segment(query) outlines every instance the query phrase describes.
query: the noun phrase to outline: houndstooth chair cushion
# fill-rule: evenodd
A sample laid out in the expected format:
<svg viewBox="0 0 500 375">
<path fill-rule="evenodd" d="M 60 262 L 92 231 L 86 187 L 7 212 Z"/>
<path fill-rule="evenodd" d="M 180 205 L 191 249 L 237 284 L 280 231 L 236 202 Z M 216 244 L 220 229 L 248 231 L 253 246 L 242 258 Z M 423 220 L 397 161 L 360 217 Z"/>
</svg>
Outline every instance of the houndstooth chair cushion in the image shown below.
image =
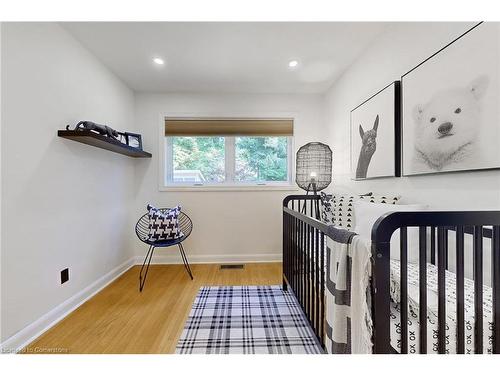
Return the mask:
<svg viewBox="0 0 500 375">
<path fill-rule="evenodd" d="M 183 234 L 179 227 L 178 217 L 181 211 L 181 206 L 177 206 L 167 211 L 162 211 L 155 207 L 148 204 L 147 208 L 149 216 L 149 241 L 173 240 L 182 237 Z"/>
</svg>

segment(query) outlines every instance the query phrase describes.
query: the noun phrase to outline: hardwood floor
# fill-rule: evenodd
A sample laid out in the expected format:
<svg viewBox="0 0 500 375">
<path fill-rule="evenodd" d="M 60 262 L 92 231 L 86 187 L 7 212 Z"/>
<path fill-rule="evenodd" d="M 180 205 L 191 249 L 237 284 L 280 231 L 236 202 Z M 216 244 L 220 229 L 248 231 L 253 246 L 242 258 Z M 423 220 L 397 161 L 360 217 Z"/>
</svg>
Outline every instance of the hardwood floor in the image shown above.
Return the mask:
<svg viewBox="0 0 500 375">
<path fill-rule="evenodd" d="M 194 299 L 200 287 L 206 285 L 274 285 L 281 284 L 281 263 L 255 263 L 246 265 L 243 270 L 232 269 L 220 270 L 218 264 L 200 264 L 192 265 L 194 280 L 190 280 L 182 265 L 152 265 L 149 271 L 147 282 L 142 293 L 138 292 L 138 278 L 139 266 L 134 266 L 111 284 L 68 316 L 54 327 L 28 346 L 26 352 L 46 352 L 50 350 L 75 354 L 80 353 L 173 353 Z"/>
</svg>

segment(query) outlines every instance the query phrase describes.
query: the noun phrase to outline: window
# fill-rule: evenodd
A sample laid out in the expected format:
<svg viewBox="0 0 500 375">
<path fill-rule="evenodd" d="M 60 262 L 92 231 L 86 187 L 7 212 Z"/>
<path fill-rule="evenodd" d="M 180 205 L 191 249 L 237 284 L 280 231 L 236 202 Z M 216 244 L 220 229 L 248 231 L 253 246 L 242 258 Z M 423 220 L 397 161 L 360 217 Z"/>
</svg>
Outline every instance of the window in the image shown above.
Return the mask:
<svg viewBox="0 0 500 375">
<path fill-rule="evenodd" d="M 173 183 L 220 183 L 225 181 L 225 141 L 224 137 L 171 137 L 173 170 L 172 179 Z"/>
<path fill-rule="evenodd" d="M 235 181 L 242 182 L 284 182 L 288 181 L 288 141 L 287 137 L 235 137 Z"/>
<path fill-rule="evenodd" d="M 165 119 L 165 175 L 164 187 L 186 186 L 290 186 L 292 179 L 291 174 L 293 121 L 280 119 Z"/>
</svg>

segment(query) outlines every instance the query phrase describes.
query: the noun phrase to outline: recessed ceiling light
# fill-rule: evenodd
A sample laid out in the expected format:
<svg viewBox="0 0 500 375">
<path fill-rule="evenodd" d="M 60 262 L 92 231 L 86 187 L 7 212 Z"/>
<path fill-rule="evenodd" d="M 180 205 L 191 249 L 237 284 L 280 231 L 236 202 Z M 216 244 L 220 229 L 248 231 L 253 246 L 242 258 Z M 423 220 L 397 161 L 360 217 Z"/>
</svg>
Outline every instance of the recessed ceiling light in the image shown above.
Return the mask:
<svg viewBox="0 0 500 375">
<path fill-rule="evenodd" d="M 155 64 L 160 65 L 164 65 L 164 60 L 161 58 L 157 58 L 159 57 L 155 58 L 154 57 L 153 61 Z"/>
<path fill-rule="evenodd" d="M 293 60 L 289 62 L 288 65 L 290 68 L 294 68 L 298 66 L 298 62 L 297 60 Z"/>
</svg>

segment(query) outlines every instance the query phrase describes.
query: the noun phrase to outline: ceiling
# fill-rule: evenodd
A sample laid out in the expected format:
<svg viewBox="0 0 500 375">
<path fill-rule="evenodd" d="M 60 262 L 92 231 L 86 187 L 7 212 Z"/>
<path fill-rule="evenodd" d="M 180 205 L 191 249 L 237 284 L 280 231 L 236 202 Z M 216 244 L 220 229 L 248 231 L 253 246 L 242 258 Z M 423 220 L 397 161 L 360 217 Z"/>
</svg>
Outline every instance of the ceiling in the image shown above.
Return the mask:
<svg viewBox="0 0 500 375">
<path fill-rule="evenodd" d="M 136 91 L 159 92 L 228 92 L 251 93 L 323 93 L 383 30 L 388 23 L 340 22 L 310 23 L 302 22 L 268 23 L 234 22 L 229 23 L 213 22 L 74 22 L 61 24 L 131 88 Z M 166 60 L 163 66 L 156 65 L 151 60 L 156 57 Z M 293 70 L 287 66 L 290 60 L 296 60 L 300 63 Z"/>
</svg>

